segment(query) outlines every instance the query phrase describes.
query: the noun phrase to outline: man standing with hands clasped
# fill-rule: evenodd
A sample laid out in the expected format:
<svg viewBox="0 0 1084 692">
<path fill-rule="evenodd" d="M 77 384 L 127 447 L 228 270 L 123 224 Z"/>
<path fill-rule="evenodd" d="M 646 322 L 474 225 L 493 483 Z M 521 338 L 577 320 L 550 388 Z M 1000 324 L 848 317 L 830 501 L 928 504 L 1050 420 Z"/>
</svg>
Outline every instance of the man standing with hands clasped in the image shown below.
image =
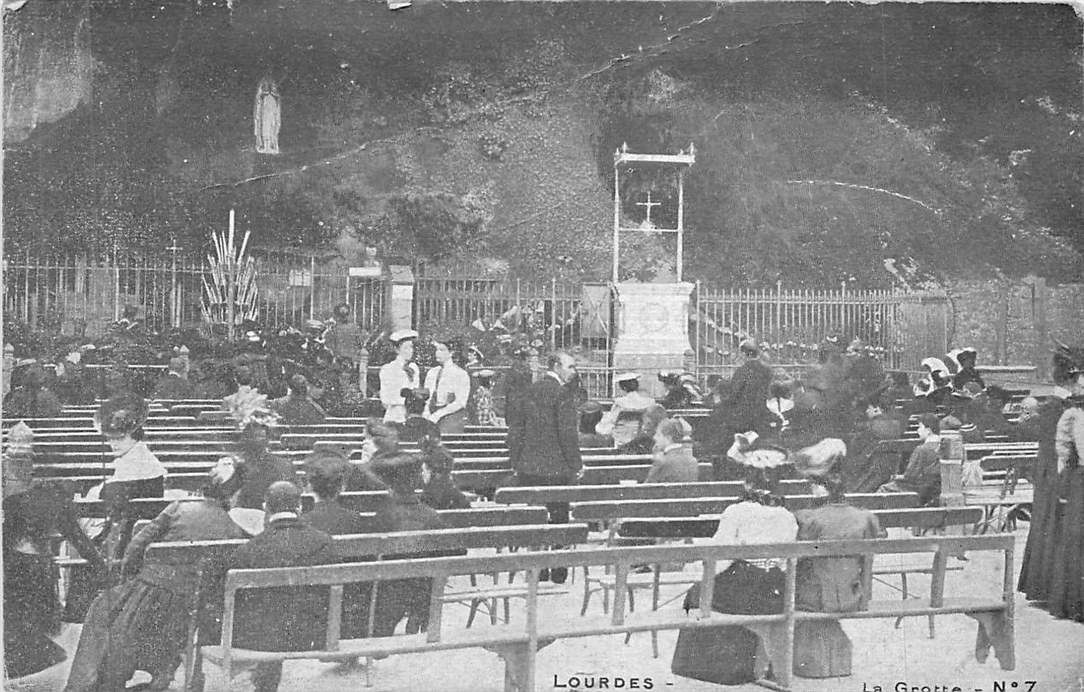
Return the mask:
<svg viewBox="0 0 1084 692">
<path fill-rule="evenodd" d="M 439 426 L 442 435 L 463 433 L 467 420 L 466 405 L 470 397 L 471 384 L 469 375 L 455 360 L 450 343 L 435 342 L 435 357 L 439 366 L 430 369 L 425 378 L 425 388 L 432 393 L 424 417 Z"/>
<path fill-rule="evenodd" d="M 530 386 L 523 401 L 523 415 L 509 421 L 508 444 L 516 484 L 520 486 L 567 485 L 576 483 L 582 475 L 582 460 L 579 448 L 577 425 L 577 408 L 570 384 L 578 378 L 575 361 L 571 355 L 558 351 L 548 357 L 547 370 L 541 378 Z M 569 503 L 548 503 L 550 524 L 567 524 L 569 517 Z M 542 578 L 548 578 L 554 583 L 564 583 L 567 577 L 567 568 L 554 568 L 549 575 L 543 573 Z"/>
</svg>

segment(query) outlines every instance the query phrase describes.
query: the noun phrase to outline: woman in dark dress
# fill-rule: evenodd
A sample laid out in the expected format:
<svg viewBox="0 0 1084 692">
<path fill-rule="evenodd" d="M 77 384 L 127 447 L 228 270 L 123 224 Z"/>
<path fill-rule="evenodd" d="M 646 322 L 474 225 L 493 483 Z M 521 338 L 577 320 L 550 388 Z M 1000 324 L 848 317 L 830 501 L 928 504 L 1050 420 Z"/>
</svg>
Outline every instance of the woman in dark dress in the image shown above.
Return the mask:
<svg viewBox="0 0 1084 692">
<path fill-rule="evenodd" d="M 210 473 L 201 500 L 178 501 L 171 504 L 150 524 L 132 539 L 124 555 L 123 573 L 129 580 L 99 595 L 90 606 L 65 690 L 69 692 L 110 692 L 123 689 L 137 669 L 152 672 L 153 678 L 147 689 L 168 690 L 182 653 L 188 629 L 191 600 L 200 583 L 201 569 L 209 569 L 207 565 L 168 563 L 144 560 L 144 551 L 153 542 L 212 540 L 244 538 L 246 534 L 231 520 L 227 510 L 229 499 L 241 486 L 241 478 L 229 457 L 220 461 Z"/>
<path fill-rule="evenodd" d="M 1072 349 L 1061 347 L 1055 354 L 1053 360 L 1053 379 L 1056 385 L 1054 395 L 1041 404 L 1038 415 L 1039 445 L 1035 468 L 1031 478 L 1034 488 L 1033 509 L 1017 587 L 1029 600 L 1045 601 L 1049 598 L 1057 536 L 1055 526 L 1059 516 L 1058 487 L 1058 458 L 1055 447 L 1056 430 L 1063 414 L 1070 405 L 1068 399 L 1072 393 L 1068 388 L 1072 385 L 1072 372 L 1084 366 L 1084 349 Z"/>
<path fill-rule="evenodd" d="M 437 510 L 456 509 L 470 509 L 471 500 L 456 487 L 451 476 L 453 465 L 453 457 L 440 443 L 438 438 L 427 436 L 420 440 L 420 454 L 423 464 L 422 468 L 423 486 L 421 502 Z"/>
<path fill-rule="evenodd" d="M 877 538 L 883 536 L 878 520 L 871 511 L 851 506 L 844 497 L 844 463 L 847 451 L 842 440 L 829 438 L 796 453 L 792 457 L 799 473 L 827 492 L 826 502 L 814 508 L 795 512 L 799 526 L 798 540 L 816 541 Z M 863 558 L 857 556 L 833 558 L 804 558 L 798 561 L 796 577 L 796 607 L 800 610 L 820 612 L 851 612 L 865 609 L 865 596 L 863 584 Z M 794 674 L 802 677 L 822 678 L 847 676 L 851 674 L 851 642 L 837 620 L 798 622 L 795 632 Z"/>
<path fill-rule="evenodd" d="M 1059 470 L 1054 501 L 1056 505 L 1053 527 L 1054 544 L 1047 609 L 1053 616 L 1084 622 L 1084 467 L 1082 463 L 1084 455 L 1084 363 L 1078 362 L 1071 367 L 1071 395 L 1067 401 L 1068 406 L 1059 419 L 1055 434 L 1055 451 Z"/>
<path fill-rule="evenodd" d="M 105 564 L 96 549 L 79 527 L 72 499 L 75 489 L 59 482 L 37 483 L 6 496 L 3 501 L 4 530 L 3 535 L 4 654 L 7 677 L 17 678 L 36 673 L 66 659 L 65 651 L 50 638 L 59 632 L 61 607 L 57 592 L 58 572 L 50 546 L 51 538 L 58 533 L 73 545 L 81 557 L 88 560 L 87 573 L 95 582 L 104 583 Z M 5 493 L 9 492 L 9 484 L 5 482 Z"/>
<path fill-rule="evenodd" d="M 782 469 L 788 463 L 786 451 L 776 449 L 749 450 L 747 445 L 736 442 L 727 454 L 745 470 L 745 491 L 741 501 L 726 508 L 721 516 L 714 540 L 722 545 L 744 545 L 793 542 L 799 528 L 795 517 L 783 507 L 777 488 Z M 742 626 L 724 626 L 707 629 L 684 629 L 680 631 L 671 669 L 677 675 L 722 684 L 734 685 L 755 681 L 757 668 L 757 635 Z M 715 577 L 712 608 L 716 612 L 738 614 L 773 614 L 782 612 L 785 577 L 781 560 L 736 560 Z M 700 590 L 696 584 L 687 594 L 684 603 L 686 612 L 698 607 Z"/>
</svg>

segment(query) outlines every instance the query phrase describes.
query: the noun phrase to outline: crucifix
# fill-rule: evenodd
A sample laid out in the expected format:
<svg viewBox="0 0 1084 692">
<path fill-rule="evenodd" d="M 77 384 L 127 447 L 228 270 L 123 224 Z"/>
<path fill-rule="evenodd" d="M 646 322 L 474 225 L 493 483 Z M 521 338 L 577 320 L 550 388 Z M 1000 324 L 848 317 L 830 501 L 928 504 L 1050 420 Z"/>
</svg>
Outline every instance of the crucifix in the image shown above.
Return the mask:
<svg viewBox="0 0 1084 692">
<path fill-rule="evenodd" d="M 687 150 L 680 150 L 678 154 L 636 154 L 629 151 L 626 143 L 614 153 L 614 215 L 612 281 L 616 283 L 620 280 L 619 266 L 620 244 L 620 233 L 625 232 L 634 232 L 673 233 L 676 237 L 676 278 L 680 283 L 682 275 L 682 266 L 684 219 L 684 178 L 687 170 L 695 161 L 695 147 L 691 143 Z M 640 227 L 622 227 L 621 178 L 622 169 L 629 171 L 637 167 L 660 167 L 670 167 L 677 172 L 677 205 L 676 228 L 655 228 L 651 221 L 652 208 L 663 204 L 652 200 L 651 190 L 647 194 L 647 200 L 634 204 L 645 208 L 645 220 Z"/>
<path fill-rule="evenodd" d="M 651 213 L 652 207 L 661 206 L 662 203 L 652 201 L 650 189 L 647 193 L 647 200 L 644 202 L 637 202 L 635 206 L 640 206 L 645 207 L 645 217 L 644 224 L 649 227 L 653 227 L 651 220 Z"/>
</svg>

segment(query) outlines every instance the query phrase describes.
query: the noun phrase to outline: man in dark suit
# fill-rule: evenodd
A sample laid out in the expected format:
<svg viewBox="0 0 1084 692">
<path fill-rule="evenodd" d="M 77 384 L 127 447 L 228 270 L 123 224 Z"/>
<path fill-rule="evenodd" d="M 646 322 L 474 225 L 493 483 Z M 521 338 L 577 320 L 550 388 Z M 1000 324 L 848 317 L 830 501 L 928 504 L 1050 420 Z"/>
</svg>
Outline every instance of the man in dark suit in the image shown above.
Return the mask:
<svg viewBox="0 0 1084 692">
<path fill-rule="evenodd" d="M 539 381 L 531 385 L 523 402 L 523 415 L 509 422 L 508 440 L 513 470 L 516 484 L 521 486 L 564 485 L 576 483 L 581 475 L 583 466 L 579 445 L 577 425 L 577 405 L 569 385 L 576 377 L 576 365 L 572 356 L 563 352 L 556 352 L 548 358 L 548 369 Z M 550 515 L 550 523 L 561 524 L 569 523 L 569 503 L 551 503 L 546 505 Z M 555 568 L 549 576 L 554 583 L 563 583 L 567 577 L 566 568 Z"/>
<path fill-rule="evenodd" d="M 303 519 L 313 528 L 334 536 L 340 535 L 364 533 L 372 530 L 372 526 L 362 518 L 360 514 L 343 506 L 338 500 L 345 478 L 350 466 L 349 461 L 343 456 L 335 452 L 315 452 L 307 458 L 304 465 L 308 482 L 316 498 L 315 506 L 303 515 Z"/>
<path fill-rule="evenodd" d="M 422 503 L 416 491 L 420 483 L 422 458 L 419 454 L 400 453 L 374 459 L 373 471 L 391 490 L 390 501 L 376 511 L 374 531 L 381 532 L 424 531 L 447 528 L 436 510 Z M 429 621 L 429 598 L 432 582 L 429 578 L 408 579 L 384 581 L 379 583 L 374 619 L 373 636 L 392 636 L 400 621 L 406 618 L 406 633 L 413 634 L 426 629 Z M 385 556 L 385 559 L 403 559 L 413 557 L 439 557 L 447 553 L 416 553 Z"/>
<path fill-rule="evenodd" d="M 270 406 L 281 418 L 283 425 L 310 425 L 322 423 L 326 418 L 326 412 L 310 397 L 308 380 L 302 374 L 294 374 L 289 380 L 288 384 L 289 390 L 287 396 L 272 400 Z"/>
<path fill-rule="evenodd" d="M 729 399 L 723 404 L 733 409 L 739 432 L 753 430 L 762 435 L 767 432 L 766 427 L 769 416 L 766 404 L 772 379 L 771 369 L 760 360 L 759 346 L 751 340 L 745 340 L 740 345 L 740 350 L 745 359 L 744 363 L 737 368 L 731 380 Z"/>
<path fill-rule="evenodd" d="M 338 452 L 314 452 L 305 462 L 305 472 L 310 487 L 316 496 L 316 504 L 301 518 L 313 528 L 334 536 L 375 532 L 373 523 L 362 518 L 360 514 L 339 504 L 338 498 L 350 467 L 349 461 Z M 366 637 L 368 627 L 371 586 L 367 581 L 344 585 L 341 627 L 341 639 Z M 342 562 L 357 562 L 364 560 L 358 556 L 343 557 Z M 347 663 L 343 670 L 348 670 L 356 661 Z"/>
<path fill-rule="evenodd" d="M 158 380 L 154 388 L 152 398 L 159 400 L 182 400 L 192 398 L 194 391 L 194 386 L 188 379 L 188 363 L 184 358 L 176 357 L 170 359 L 167 374 Z"/>
<path fill-rule="evenodd" d="M 252 422 L 242 432 L 238 447 L 244 467 L 244 479 L 242 487 L 234 503 L 235 508 L 260 509 L 271 485 L 278 481 L 285 481 L 297 484 L 298 480 L 296 471 L 291 461 L 268 452 L 269 430 L 263 423 Z"/>
<path fill-rule="evenodd" d="M 236 600 L 234 645 L 240 648 L 275 651 L 308 650 L 323 642 L 326 632 L 328 592 L 326 587 L 283 587 L 239 592 Z M 234 553 L 228 564 L 229 569 L 248 569 L 329 564 L 337 562 L 330 534 L 312 528 L 300 520 L 301 491 L 295 484 L 280 481 L 271 484 L 265 497 L 266 529 Z M 276 692 L 281 678 L 281 661 L 259 663 L 251 676 L 256 692 Z"/>
</svg>

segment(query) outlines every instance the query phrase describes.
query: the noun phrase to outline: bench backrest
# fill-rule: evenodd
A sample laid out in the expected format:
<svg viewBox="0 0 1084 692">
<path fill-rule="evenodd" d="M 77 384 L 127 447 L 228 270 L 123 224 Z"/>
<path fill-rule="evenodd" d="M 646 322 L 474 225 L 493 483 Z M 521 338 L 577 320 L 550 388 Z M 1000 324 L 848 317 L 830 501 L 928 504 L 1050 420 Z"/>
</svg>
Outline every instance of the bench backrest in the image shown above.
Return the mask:
<svg viewBox="0 0 1084 692">
<path fill-rule="evenodd" d="M 626 518 L 699 516 L 705 514 L 719 514 L 727 507 L 741 501 L 736 497 L 718 497 L 714 498 L 679 498 L 621 501 L 587 502 L 573 503 L 571 508 L 572 516 L 579 521 L 609 521 Z M 870 509 L 895 509 L 918 506 L 919 500 L 917 493 L 885 493 L 881 494 L 853 494 L 847 496 L 849 502 L 855 506 Z M 789 495 L 784 497 L 784 505 L 792 511 L 812 507 L 823 501 L 822 497 L 810 495 Z"/>
<path fill-rule="evenodd" d="M 643 465 L 634 465 L 630 466 L 585 466 L 582 482 L 588 485 L 615 485 L 623 481 L 641 482 L 647 477 L 648 467 Z M 466 489 L 490 489 L 509 485 L 512 477 L 511 469 L 494 469 L 492 470 L 454 470 L 452 476 L 457 486 Z M 698 474 L 701 481 L 711 480 L 714 474 L 711 464 L 702 463 L 698 465 Z"/>
<path fill-rule="evenodd" d="M 896 509 L 872 509 L 882 528 L 907 528 L 930 529 L 952 526 L 972 525 L 983 519 L 983 508 L 976 506 L 957 507 L 932 507 Z M 649 538 L 662 539 L 705 538 L 714 536 L 718 526 L 718 518 L 657 518 L 649 520 L 635 519 L 622 522 L 618 534 L 621 538 Z"/>
<path fill-rule="evenodd" d="M 497 489 L 495 501 L 502 504 L 542 504 L 553 502 L 621 501 L 672 498 L 706 498 L 739 497 L 743 491 L 744 485 L 741 481 L 712 481 L 692 483 L 661 483 L 625 485 L 529 486 Z M 781 481 L 781 491 L 788 495 L 805 494 L 811 492 L 811 483 L 803 480 Z"/>
<path fill-rule="evenodd" d="M 525 548 L 558 545 L 575 545 L 587 542 L 588 528 L 585 524 L 543 525 L 517 525 L 404 532 L 343 535 L 333 537 L 336 555 L 344 559 L 396 554 L 509 547 Z M 248 541 L 239 540 L 164 542 L 150 544 L 145 560 L 161 560 L 173 564 L 195 564 L 204 560 L 223 562 L 237 548 Z"/>
</svg>

